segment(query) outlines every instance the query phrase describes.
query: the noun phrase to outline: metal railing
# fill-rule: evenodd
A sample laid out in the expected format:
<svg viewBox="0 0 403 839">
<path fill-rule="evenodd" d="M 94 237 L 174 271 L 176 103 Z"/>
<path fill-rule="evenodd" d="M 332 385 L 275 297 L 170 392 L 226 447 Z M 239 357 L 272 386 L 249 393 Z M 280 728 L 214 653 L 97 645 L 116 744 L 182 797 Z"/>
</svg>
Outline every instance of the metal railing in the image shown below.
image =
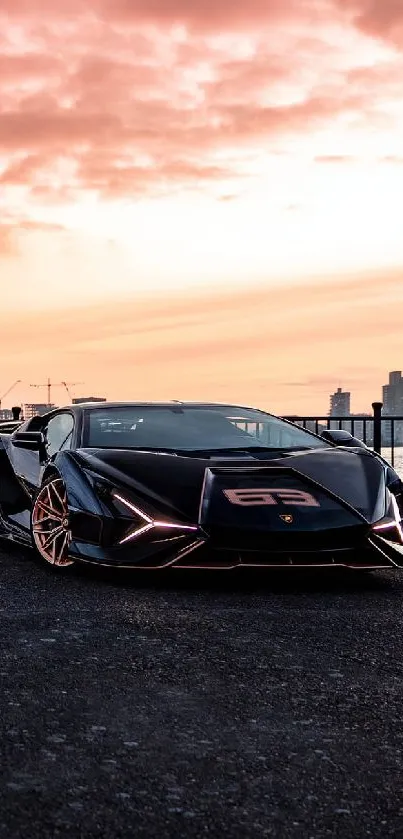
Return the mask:
<svg viewBox="0 0 403 839">
<path fill-rule="evenodd" d="M 8 420 L 10 421 L 0 421 L 0 434 L 7 434 L 11 433 L 15 430 L 17 429 L 21 422 L 13 420 Z"/>
<path fill-rule="evenodd" d="M 373 415 L 321 416 L 283 416 L 288 420 L 320 435 L 321 431 L 328 429 L 343 429 L 349 431 L 354 436 L 362 441 L 379 454 L 385 454 L 394 467 L 396 458 L 396 449 L 401 447 L 403 460 L 403 415 L 386 415 L 382 413 L 383 404 L 379 402 L 372 403 Z"/>
</svg>

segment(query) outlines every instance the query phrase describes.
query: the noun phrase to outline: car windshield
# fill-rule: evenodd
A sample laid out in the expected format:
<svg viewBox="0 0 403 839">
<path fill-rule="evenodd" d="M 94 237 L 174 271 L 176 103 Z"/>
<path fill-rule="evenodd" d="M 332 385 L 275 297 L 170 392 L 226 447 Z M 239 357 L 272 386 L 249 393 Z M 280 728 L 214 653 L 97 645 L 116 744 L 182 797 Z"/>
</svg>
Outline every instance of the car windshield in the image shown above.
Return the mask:
<svg viewBox="0 0 403 839">
<path fill-rule="evenodd" d="M 88 410 L 86 418 L 84 440 L 84 446 L 98 448 L 111 448 L 150 449 L 180 451 L 196 451 L 262 449 L 297 450 L 315 448 L 330 448 L 327 443 L 302 429 L 264 412 L 252 409 L 241 409 L 230 406 L 178 407 L 126 406 Z"/>
</svg>

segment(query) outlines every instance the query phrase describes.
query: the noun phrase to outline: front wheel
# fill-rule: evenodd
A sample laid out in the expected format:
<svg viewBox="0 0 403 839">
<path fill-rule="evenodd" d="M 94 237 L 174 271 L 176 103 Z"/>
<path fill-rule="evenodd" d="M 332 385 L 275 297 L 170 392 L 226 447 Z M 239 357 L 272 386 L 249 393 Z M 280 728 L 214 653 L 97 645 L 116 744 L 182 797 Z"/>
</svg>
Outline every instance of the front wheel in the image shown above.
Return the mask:
<svg viewBox="0 0 403 839">
<path fill-rule="evenodd" d="M 38 493 L 33 506 L 31 520 L 31 533 L 34 546 L 39 554 L 47 563 L 59 567 L 66 567 L 74 564 L 74 560 L 69 558 L 69 547 L 71 539 L 66 487 L 62 479 L 57 476 L 50 476 L 42 485 Z"/>
</svg>

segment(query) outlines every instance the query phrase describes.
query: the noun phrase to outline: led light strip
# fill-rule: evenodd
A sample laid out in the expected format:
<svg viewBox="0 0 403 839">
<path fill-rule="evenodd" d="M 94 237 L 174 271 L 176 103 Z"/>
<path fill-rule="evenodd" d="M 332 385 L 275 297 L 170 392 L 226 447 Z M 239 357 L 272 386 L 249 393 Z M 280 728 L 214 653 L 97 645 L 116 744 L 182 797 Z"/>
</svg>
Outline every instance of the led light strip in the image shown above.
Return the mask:
<svg viewBox="0 0 403 839">
<path fill-rule="evenodd" d="M 117 493 L 113 493 L 113 497 L 141 518 L 145 523 L 145 524 L 131 532 L 118 543 L 121 545 L 133 540 L 148 531 L 155 528 L 176 529 L 184 531 L 196 531 L 200 528 L 196 526 L 190 526 L 177 523 L 165 522 L 154 520 L 139 508 Z"/>
<path fill-rule="evenodd" d="M 395 518 L 396 519 L 373 526 L 372 530 L 377 532 L 387 530 L 392 528 L 396 529 L 399 535 L 399 539 L 403 544 L 403 533 L 401 525 L 400 515 L 400 511 L 395 497 L 392 494 L 391 501 Z"/>
</svg>

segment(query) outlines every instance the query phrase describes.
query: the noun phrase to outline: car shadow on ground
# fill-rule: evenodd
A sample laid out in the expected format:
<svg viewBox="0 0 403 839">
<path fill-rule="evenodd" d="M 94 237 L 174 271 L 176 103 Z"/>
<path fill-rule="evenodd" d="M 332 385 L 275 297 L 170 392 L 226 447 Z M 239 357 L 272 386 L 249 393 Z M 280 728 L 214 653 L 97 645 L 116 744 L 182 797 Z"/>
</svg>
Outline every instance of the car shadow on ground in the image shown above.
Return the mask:
<svg viewBox="0 0 403 839">
<path fill-rule="evenodd" d="M 282 594 L 311 594 L 375 593 L 386 592 L 396 585 L 396 576 L 393 571 L 378 571 L 370 573 L 346 569 L 288 570 L 263 568 L 259 569 L 242 568 L 227 570 L 208 570 L 176 569 L 149 571 L 113 569 L 80 565 L 71 570 L 73 574 L 83 579 L 83 584 L 87 581 L 97 585 L 108 584 L 116 588 L 129 589 L 153 589 L 157 591 L 170 591 L 215 593 Z M 403 573 L 401 583 L 403 589 Z"/>
</svg>

